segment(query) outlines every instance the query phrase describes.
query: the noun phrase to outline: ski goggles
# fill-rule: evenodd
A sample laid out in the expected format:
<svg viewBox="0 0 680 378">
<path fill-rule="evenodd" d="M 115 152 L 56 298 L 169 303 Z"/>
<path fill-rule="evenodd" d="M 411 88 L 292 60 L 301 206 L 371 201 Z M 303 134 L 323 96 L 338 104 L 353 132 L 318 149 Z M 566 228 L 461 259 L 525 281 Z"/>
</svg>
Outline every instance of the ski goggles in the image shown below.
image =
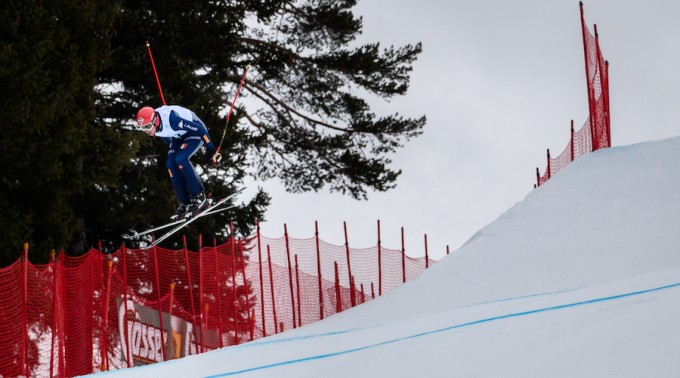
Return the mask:
<svg viewBox="0 0 680 378">
<path fill-rule="evenodd" d="M 143 131 L 147 131 L 151 130 L 154 126 L 153 122 L 145 125 L 139 125 L 138 128 Z"/>
<path fill-rule="evenodd" d="M 139 123 L 137 126 L 138 128 L 143 131 L 148 131 L 152 129 L 155 125 L 157 119 L 157 115 L 155 113 L 151 118 L 149 123 L 140 125 Z"/>
</svg>

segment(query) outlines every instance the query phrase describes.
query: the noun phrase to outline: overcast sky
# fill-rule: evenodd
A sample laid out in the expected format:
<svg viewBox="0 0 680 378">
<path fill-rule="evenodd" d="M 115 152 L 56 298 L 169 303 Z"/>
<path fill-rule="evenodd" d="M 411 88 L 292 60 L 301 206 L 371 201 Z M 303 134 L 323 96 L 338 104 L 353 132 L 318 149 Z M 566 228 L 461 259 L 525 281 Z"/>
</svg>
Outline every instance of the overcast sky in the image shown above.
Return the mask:
<svg viewBox="0 0 680 378">
<path fill-rule="evenodd" d="M 361 43 L 380 42 L 384 46 L 423 43 L 423 52 L 415 63 L 408 95 L 387 102 L 376 97 L 370 101 L 376 115 L 397 113 L 410 117 L 428 116 L 424 133 L 393 156 L 393 168 L 403 170 L 396 189 L 383 193 L 370 193 L 368 201 L 358 201 L 337 193 L 288 194 L 277 181 L 249 183 L 252 191 L 259 184 L 274 197 L 261 231 L 268 237 L 282 237 L 285 222 L 292 238 L 313 238 L 315 220 L 319 221 L 320 237 L 329 243 L 344 244 L 343 221 L 347 221 L 350 247 L 367 247 L 377 244 L 377 219 L 381 220 L 383 247 L 400 249 L 400 228 L 405 227 L 407 255 L 422 256 L 424 252 L 424 234 L 428 235 L 430 257 L 444 257 L 447 244 L 453 252 L 478 231 L 532 191 L 537 167 L 543 172 L 546 165 L 545 150 L 550 147 L 553 157 L 562 152 L 568 143 L 570 119 L 578 131 L 588 116 L 583 48 L 578 0 L 527 1 L 455 0 L 362 0 L 355 9 L 355 14 L 363 16 Z M 590 30 L 597 23 L 603 55 L 609 61 L 612 144 L 620 146 L 679 135 L 680 64 L 680 2 L 668 0 L 645 1 L 592 0 L 584 2 L 585 18 Z"/>
</svg>

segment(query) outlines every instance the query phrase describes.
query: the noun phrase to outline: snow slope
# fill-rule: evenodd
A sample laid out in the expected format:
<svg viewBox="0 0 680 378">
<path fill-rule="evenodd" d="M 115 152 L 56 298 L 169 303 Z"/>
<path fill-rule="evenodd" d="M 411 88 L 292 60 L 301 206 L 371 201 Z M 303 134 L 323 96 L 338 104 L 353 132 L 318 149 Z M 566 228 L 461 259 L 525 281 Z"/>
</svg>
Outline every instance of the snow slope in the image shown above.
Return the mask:
<svg viewBox="0 0 680 378">
<path fill-rule="evenodd" d="M 680 136 L 670 139 L 597 151 L 578 159 L 478 233 L 463 246 L 416 279 L 382 297 L 309 326 L 239 346 L 149 366 L 96 374 L 100 376 L 153 377 L 390 377 L 680 377 Z"/>
</svg>

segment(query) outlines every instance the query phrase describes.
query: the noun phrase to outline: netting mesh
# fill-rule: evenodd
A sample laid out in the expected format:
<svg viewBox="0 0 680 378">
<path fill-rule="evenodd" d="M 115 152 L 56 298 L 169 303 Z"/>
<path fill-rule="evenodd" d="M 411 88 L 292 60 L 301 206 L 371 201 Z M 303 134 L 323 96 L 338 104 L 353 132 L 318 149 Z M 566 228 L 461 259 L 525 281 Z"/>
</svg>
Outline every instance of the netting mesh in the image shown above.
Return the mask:
<svg viewBox="0 0 680 378">
<path fill-rule="evenodd" d="M 4 351 L 0 355 L 0 363 L 3 367 L 2 372 L 3 376 L 19 376 L 25 372 L 24 366 L 26 365 L 27 351 L 26 328 L 17 325 L 23 323 L 25 307 L 22 305 L 25 301 L 24 294 L 25 292 L 24 285 L 17 286 L 17 283 L 23 283 L 22 264 L 18 262 L 11 266 L 0 271 L 0 287 L 13 288 L 10 290 L 4 290 L 2 296 L 0 296 L 0 315 L 3 317 L 5 326 L 0 327 L 0 350 Z M 46 317 L 50 315 L 46 313 Z"/>
<path fill-rule="evenodd" d="M 547 166 L 542 176 L 537 170 L 537 186 L 542 185 L 561 169 L 565 167 L 573 160 L 583 155 L 602 148 L 607 148 L 611 146 L 609 102 L 608 75 L 608 63 L 604 58 L 599 47 L 597 32 L 594 37 L 585 24 L 581 7 L 581 15 L 586 71 L 589 111 L 590 115 L 582 127 L 576 132 L 572 129 L 571 138 L 566 147 L 558 157 L 554 159 L 548 154 Z"/>
<path fill-rule="evenodd" d="M 36 266 L 23 259 L 0 271 L 0 288 L 4 288 L 0 303 L 0 349 L 0 376 L 44 376 L 67 377 L 164 361 L 248 341 L 314 322 L 388 292 L 415 277 L 435 261 L 408 257 L 401 251 L 377 247 L 360 249 L 330 244 L 316 238 L 306 239 L 253 237 L 245 240 L 230 239 L 227 243 L 201 248 L 199 252 L 158 248 L 140 249 L 121 248 L 114 253 L 105 255 L 95 249 L 80 257 L 60 255 L 49 264 Z"/>
</svg>

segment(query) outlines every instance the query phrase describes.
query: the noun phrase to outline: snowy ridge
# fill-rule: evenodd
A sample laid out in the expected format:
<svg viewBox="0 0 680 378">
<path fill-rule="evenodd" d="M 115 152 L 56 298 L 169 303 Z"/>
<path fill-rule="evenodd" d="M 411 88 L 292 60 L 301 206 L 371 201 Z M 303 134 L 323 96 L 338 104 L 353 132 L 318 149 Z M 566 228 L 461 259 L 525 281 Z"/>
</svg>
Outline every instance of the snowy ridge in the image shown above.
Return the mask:
<svg viewBox="0 0 680 378">
<path fill-rule="evenodd" d="M 680 137 L 665 140 L 601 150 L 578 159 L 478 233 L 464 245 L 416 279 L 382 297 L 319 322 L 255 342 L 174 361 L 98 375 L 189 377 L 378 377 L 451 376 L 474 377 L 641 377 L 674 377 L 680 372 L 680 233 L 677 228 L 680 223 Z"/>
<path fill-rule="evenodd" d="M 470 322 L 450 325 L 445 325 L 441 328 L 426 330 L 413 334 L 402 335 L 396 338 L 385 340 L 380 339 L 375 341 L 371 344 L 365 344 L 348 349 L 336 350 L 331 352 L 312 355 L 295 359 L 268 364 L 255 366 L 241 370 L 224 372 L 210 377 L 221 377 L 237 375 L 244 373 L 270 369 L 285 365 L 302 363 L 318 359 L 332 358 L 338 356 L 362 351 L 396 343 L 406 342 L 412 339 L 430 336 L 436 334 L 491 322 L 504 320 L 517 317 L 533 315 L 548 311 L 554 311 L 565 310 L 574 307 L 587 305 L 657 292 L 663 290 L 680 288 L 680 282 L 674 284 L 648 289 L 646 290 L 590 299 L 577 302 L 570 302 L 563 304 L 558 304 L 548 307 L 542 307 L 529 310 L 508 313 L 469 321 Z M 280 342 L 290 342 L 317 337 L 330 337 L 345 333 L 334 332 L 325 334 L 311 335 L 282 340 L 277 340 Z M 432 319 L 430 326 L 438 324 L 437 319 Z M 253 347 L 257 347 L 261 345 L 253 345 Z"/>
</svg>

